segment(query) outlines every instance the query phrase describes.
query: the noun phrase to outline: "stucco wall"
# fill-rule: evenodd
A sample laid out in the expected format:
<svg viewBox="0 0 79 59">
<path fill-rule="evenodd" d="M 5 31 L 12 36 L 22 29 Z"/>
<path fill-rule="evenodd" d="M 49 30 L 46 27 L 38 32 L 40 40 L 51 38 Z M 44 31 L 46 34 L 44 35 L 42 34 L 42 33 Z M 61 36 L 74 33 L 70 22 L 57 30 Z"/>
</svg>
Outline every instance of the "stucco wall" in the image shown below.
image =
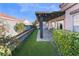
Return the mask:
<svg viewBox="0 0 79 59">
<path fill-rule="evenodd" d="M 13 36 L 17 34 L 17 32 L 15 32 L 14 27 L 16 23 L 15 23 L 12 21 L 0 18 L 0 22 L 1 20 L 3 25 L 4 24 L 5 29 L 6 27 L 6 36 L 9 35 Z"/>
<path fill-rule="evenodd" d="M 17 33 L 14 29 L 14 28 L 16 24 L 16 22 L 7 20 L 7 21 L 9 25 L 10 30 L 8 31 L 10 31 L 9 34 L 13 35 L 11 36 L 17 35 Z"/>
<path fill-rule="evenodd" d="M 60 20 L 62 21 L 57 21 L 51 22 L 53 21 L 48 22 L 48 29 L 52 29 L 53 28 L 57 29 L 60 28 L 60 24 L 62 24 L 62 29 L 64 29 L 64 20 Z"/>
<path fill-rule="evenodd" d="M 79 9 L 79 4 L 77 4 L 73 6 L 65 11 L 65 29 L 68 30 L 74 31 L 73 30 L 73 15 L 70 15 L 70 12 L 75 11 L 73 10 Z"/>
<path fill-rule="evenodd" d="M 58 21 L 58 28 L 60 28 L 60 24 L 62 24 L 62 29 L 64 29 L 64 20 L 60 20 L 62 21 Z"/>
</svg>

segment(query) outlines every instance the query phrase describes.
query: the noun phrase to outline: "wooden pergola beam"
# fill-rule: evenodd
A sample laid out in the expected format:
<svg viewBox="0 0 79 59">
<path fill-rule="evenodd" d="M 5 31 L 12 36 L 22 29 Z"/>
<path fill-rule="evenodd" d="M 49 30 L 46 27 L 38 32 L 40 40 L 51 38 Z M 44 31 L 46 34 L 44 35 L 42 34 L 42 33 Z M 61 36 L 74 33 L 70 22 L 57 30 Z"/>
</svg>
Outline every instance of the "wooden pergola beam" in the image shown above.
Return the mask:
<svg viewBox="0 0 79 59">
<path fill-rule="evenodd" d="M 49 13 L 51 12 L 36 12 L 36 15 L 38 19 L 38 22 L 39 20 L 40 22 L 39 17 L 44 17 L 45 20 L 42 21 L 50 21 L 50 20 L 58 17 L 64 15 L 65 12 L 58 11 L 54 11 L 54 12 Z"/>
</svg>

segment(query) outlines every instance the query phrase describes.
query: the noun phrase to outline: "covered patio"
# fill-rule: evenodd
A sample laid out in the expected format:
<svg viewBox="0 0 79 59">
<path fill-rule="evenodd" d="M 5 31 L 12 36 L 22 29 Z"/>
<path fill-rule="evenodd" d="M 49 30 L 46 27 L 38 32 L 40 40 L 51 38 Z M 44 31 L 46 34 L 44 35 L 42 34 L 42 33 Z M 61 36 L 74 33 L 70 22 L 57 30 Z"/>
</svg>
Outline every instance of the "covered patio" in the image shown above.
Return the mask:
<svg viewBox="0 0 79 59">
<path fill-rule="evenodd" d="M 37 36 L 37 41 L 51 41 L 52 39 L 52 34 L 48 29 L 47 21 L 48 21 L 51 15 L 50 14 L 50 13 L 37 12 L 36 14 L 39 24 L 39 28 Z"/>
<path fill-rule="evenodd" d="M 56 12 L 50 12 L 52 13 L 47 12 L 49 13 L 45 12 L 36 12 L 37 19 L 39 23 L 39 28 L 40 28 L 38 32 L 37 39 L 37 41 L 51 41 L 52 39 L 52 34 L 50 30 L 50 29 L 55 28 L 57 29 L 58 27 L 59 26 L 63 28 L 64 28 L 63 24 L 64 26 L 63 21 L 64 23 L 63 19 L 64 21 L 64 12 L 58 11 L 54 11 Z"/>
</svg>

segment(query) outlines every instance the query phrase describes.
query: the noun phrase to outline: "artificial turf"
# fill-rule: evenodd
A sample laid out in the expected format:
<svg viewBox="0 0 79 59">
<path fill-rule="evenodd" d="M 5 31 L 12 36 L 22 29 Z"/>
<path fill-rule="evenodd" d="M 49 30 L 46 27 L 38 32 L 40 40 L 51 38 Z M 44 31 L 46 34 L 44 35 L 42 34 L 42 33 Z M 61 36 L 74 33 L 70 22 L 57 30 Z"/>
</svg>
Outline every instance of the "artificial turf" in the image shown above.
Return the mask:
<svg viewBox="0 0 79 59">
<path fill-rule="evenodd" d="M 58 53 L 56 49 L 51 42 L 43 42 L 45 41 L 41 42 L 37 42 L 36 38 L 37 40 L 37 34 L 38 30 L 34 30 L 34 32 L 26 39 L 12 52 L 13 56 L 51 56 L 58 55 Z"/>
</svg>

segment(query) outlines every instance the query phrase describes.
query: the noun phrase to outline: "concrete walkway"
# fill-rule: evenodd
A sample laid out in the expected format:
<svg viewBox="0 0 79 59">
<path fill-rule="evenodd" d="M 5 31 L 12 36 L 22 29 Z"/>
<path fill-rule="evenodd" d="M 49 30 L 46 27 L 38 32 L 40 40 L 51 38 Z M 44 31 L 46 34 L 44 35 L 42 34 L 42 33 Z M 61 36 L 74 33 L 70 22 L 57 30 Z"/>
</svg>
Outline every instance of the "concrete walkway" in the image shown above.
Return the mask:
<svg viewBox="0 0 79 59">
<path fill-rule="evenodd" d="M 40 38 L 40 30 L 38 30 L 37 39 L 37 41 L 51 41 L 52 39 L 52 32 L 51 32 L 46 28 L 45 30 L 44 28 L 43 35 L 43 39 Z"/>
</svg>

